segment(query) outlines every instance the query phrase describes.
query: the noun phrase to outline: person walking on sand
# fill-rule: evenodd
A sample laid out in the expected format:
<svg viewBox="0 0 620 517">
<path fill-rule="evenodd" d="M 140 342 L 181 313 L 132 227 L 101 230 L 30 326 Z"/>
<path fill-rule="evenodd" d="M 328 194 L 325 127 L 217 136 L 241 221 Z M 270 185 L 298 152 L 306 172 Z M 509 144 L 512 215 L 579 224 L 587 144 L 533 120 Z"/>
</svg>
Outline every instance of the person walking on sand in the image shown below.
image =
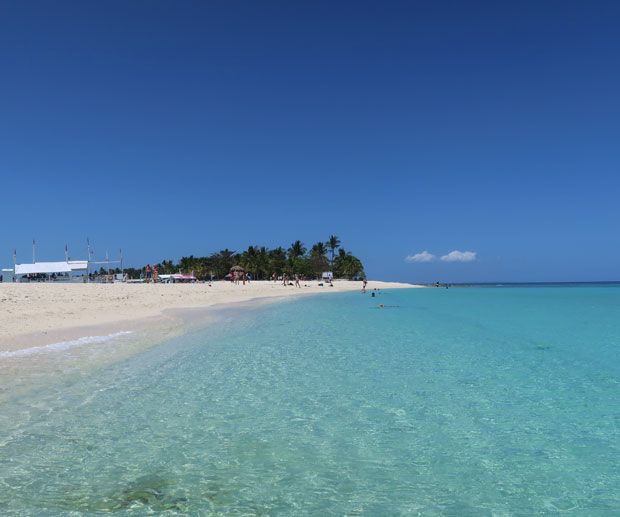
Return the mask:
<svg viewBox="0 0 620 517">
<path fill-rule="evenodd" d="M 295 274 L 295 287 L 299 287 L 300 289 L 299 275 L 297 274 Z"/>
<path fill-rule="evenodd" d="M 145 268 L 145 276 L 147 284 L 149 282 L 150 282 L 152 271 L 150 264 L 147 264 Z"/>
<path fill-rule="evenodd" d="M 156 283 L 158 278 L 158 270 L 157 266 L 154 265 L 152 269 L 153 273 L 153 283 Z"/>
</svg>

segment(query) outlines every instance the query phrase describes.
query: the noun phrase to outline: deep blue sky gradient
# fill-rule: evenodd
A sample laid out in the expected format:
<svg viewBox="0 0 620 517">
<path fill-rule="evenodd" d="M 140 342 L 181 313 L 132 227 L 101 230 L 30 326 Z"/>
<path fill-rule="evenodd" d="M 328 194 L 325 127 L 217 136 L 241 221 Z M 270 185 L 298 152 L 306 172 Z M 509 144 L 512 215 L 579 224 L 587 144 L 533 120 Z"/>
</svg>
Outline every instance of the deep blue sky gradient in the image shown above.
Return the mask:
<svg viewBox="0 0 620 517">
<path fill-rule="evenodd" d="M 225 247 L 239 251 L 251 244 L 288 247 L 298 237 L 308 245 L 334 234 L 363 261 L 371 278 L 412 282 L 620 280 L 620 172 L 620 2 L 533 2 L 4 2 L 0 9 L 0 174 L 2 182 L 0 266 L 10 266 L 14 247 L 20 261 L 31 261 L 31 241 L 37 239 L 37 259 L 62 260 L 66 242 L 74 258 L 86 258 L 86 236 L 90 237 L 97 259 L 122 247 L 129 266 L 210 253 Z M 469 263 L 406 263 L 403 258 L 425 250 L 439 256 L 454 250 L 477 252 L 477 260 Z"/>
</svg>

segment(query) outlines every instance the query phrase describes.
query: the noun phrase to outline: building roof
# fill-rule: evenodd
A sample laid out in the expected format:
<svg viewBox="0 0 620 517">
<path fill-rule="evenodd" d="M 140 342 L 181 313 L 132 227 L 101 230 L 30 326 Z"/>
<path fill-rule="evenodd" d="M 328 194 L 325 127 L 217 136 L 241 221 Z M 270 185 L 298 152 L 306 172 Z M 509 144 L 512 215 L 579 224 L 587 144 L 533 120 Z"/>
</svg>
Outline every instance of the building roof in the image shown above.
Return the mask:
<svg viewBox="0 0 620 517">
<path fill-rule="evenodd" d="M 29 264 L 15 264 L 15 274 L 41 274 L 60 273 L 76 271 L 86 271 L 88 266 L 88 261 L 63 261 L 61 262 L 37 262 Z"/>
</svg>

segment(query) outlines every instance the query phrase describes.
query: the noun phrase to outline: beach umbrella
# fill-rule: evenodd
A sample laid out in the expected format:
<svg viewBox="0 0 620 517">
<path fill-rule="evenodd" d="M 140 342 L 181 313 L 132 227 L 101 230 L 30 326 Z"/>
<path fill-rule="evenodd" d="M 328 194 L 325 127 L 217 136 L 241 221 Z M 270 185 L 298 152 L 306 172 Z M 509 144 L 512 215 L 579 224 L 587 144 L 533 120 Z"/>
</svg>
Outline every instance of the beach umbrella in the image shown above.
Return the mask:
<svg viewBox="0 0 620 517">
<path fill-rule="evenodd" d="M 238 265 L 234 265 L 230 270 L 231 271 L 245 271 L 244 268 Z"/>
</svg>

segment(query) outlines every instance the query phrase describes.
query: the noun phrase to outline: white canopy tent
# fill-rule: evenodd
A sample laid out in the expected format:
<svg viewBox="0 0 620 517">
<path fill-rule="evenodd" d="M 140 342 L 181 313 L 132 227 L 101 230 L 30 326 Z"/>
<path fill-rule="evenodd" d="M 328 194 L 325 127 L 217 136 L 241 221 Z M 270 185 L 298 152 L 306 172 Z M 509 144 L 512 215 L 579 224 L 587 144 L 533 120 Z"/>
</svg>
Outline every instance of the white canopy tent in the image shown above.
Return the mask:
<svg viewBox="0 0 620 517">
<path fill-rule="evenodd" d="M 68 275 L 71 280 L 76 272 L 83 273 L 85 282 L 90 281 L 91 267 L 95 265 L 106 264 L 108 275 L 111 273 L 110 268 L 110 264 L 120 264 L 121 276 L 123 273 L 123 264 L 122 251 L 119 249 L 119 260 L 111 260 L 106 250 L 106 261 L 93 261 L 91 257 L 93 253 L 90 246 L 90 242 L 87 238 L 88 248 L 88 260 L 70 260 L 67 245 L 65 245 L 65 261 L 49 262 L 37 262 L 35 259 L 35 241 L 33 241 L 32 263 L 22 264 L 16 264 L 17 251 L 14 252 L 13 257 L 14 269 L 11 271 L 15 274 L 11 277 L 11 281 L 26 281 L 34 279 L 39 281 L 48 280 L 66 280 Z M 55 275 L 51 278 L 46 279 L 38 275 Z M 29 275 L 25 279 L 23 275 Z M 96 273 L 93 269 L 92 274 Z"/>
<path fill-rule="evenodd" d="M 64 273 L 72 273 L 76 271 L 87 271 L 88 267 L 88 261 L 65 261 L 61 262 L 37 262 L 29 264 L 15 264 L 15 275 L 32 274 L 41 274 Z"/>
<path fill-rule="evenodd" d="M 71 268 L 72 271 L 87 271 L 88 269 L 88 261 L 73 261 L 69 260 L 68 263 Z"/>
</svg>

